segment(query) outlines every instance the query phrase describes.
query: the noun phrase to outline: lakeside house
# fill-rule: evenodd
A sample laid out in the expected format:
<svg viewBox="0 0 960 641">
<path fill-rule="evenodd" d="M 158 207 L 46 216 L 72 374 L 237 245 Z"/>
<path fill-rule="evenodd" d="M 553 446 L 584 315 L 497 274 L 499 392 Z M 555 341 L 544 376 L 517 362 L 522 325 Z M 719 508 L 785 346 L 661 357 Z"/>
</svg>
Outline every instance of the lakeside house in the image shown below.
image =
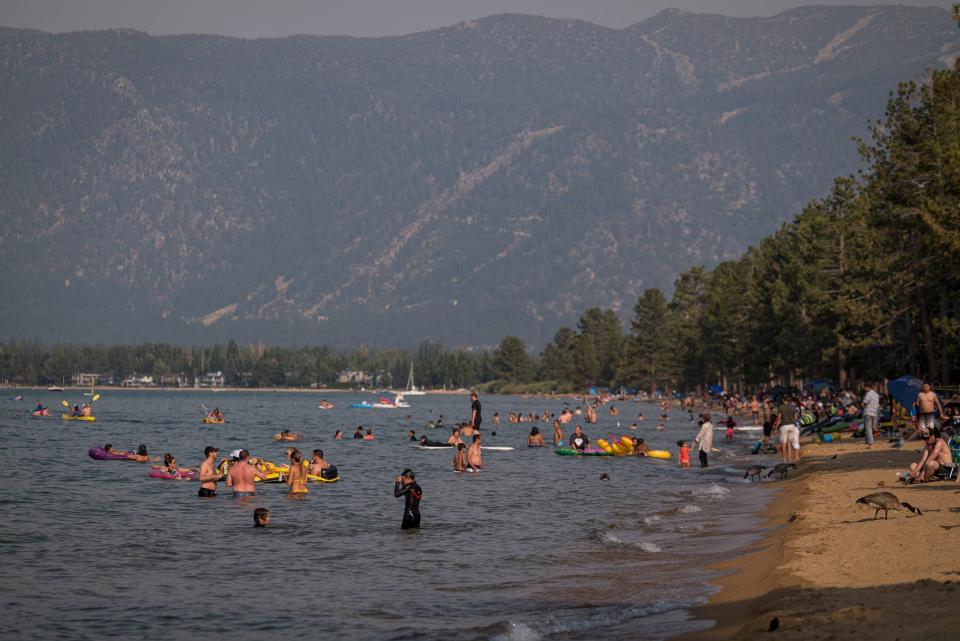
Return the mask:
<svg viewBox="0 0 960 641">
<path fill-rule="evenodd" d="M 372 374 L 367 372 L 361 371 L 344 370 L 338 373 L 337 378 L 337 383 L 344 384 L 370 385 L 374 382 L 374 378 Z"/>
<path fill-rule="evenodd" d="M 79 387 L 93 387 L 101 384 L 104 377 L 104 375 L 99 373 L 75 373 L 71 379 L 72 385 Z"/>
<path fill-rule="evenodd" d="M 190 386 L 191 384 L 190 378 L 182 372 L 178 374 L 165 374 L 160 377 L 159 385 L 162 387 L 168 387 L 185 388 Z"/>
<path fill-rule="evenodd" d="M 208 372 L 202 376 L 199 382 L 199 387 L 210 388 L 222 388 L 225 384 L 225 379 L 221 370 L 214 372 Z"/>
<path fill-rule="evenodd" d="M 152 387 L 156 386 L 153 375 L 134 373 L 124 378 L 121 382 L 121 387 L 135 388 L 142 387 Z"/>
</svg>

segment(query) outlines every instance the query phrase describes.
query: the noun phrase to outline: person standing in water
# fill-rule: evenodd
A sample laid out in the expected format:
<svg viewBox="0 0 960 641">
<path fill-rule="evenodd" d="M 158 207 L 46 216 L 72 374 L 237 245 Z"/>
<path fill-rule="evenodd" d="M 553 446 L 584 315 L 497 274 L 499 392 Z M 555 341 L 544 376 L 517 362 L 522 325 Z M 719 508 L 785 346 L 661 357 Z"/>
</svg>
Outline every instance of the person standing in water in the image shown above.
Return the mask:
<svg viewBox="0 0 960 641">
<path fill-rule="evenodd" d="M 216 497 L 217 482 L 221 475 L 215 470 L 215 465 L 218 449 L 212 446 L 207 446 L 204 451 L 205 459 L 200 465 L 199 474 L 200 487 L 198 493 L 198 497 Z"/>
<path fill-rule="evenodd" d="M 709 414 L 704 414 L 702 417 L 704 421 L 695 439 L 699 449 L 699 458 L 701 467 L 704 468 L 708 467 L 708 454 L 712 451 L 713 430 L 713 426 L 710 420 Z"/>
<path fill-rule="evenodd" d="M 306 477 L 307 471 L 303 464 L 302 455 L 299 450 L 294 449 L 290 456 L 289 471 L 287 479 L 290 494 L 305 494 L 309 491 L 306 486 Z"/>
<path fill-rule="evenodd" d="M 475 430 L 479 430 L 482 422 L 481 405 L 478 399 L 478 395 L 475 391 L 470 393 L 471 403 L 471 418 L 470 423 Z"/>
<path fill-rule="evenodd" d="M 405 530 L 419 528 L 421 517 L 419 509 L 419 505 L 422 497 L 422 490 L 415 480 L 415 473 L 409 468 L 403 471 L 400 476 L 396 477 L 394 492 L 395 497 L 405 496 L 405 505 L 401 528 Z"/>
<path fill-rule="evenodd" d="M 468 468 L 471 468 L 475 471 L 480 471 L 483 467 L 481 448 L 481 436 L 478 434 L 473 436 L 473 440 L 467 451 L 467 458 Z"/>
</svg>

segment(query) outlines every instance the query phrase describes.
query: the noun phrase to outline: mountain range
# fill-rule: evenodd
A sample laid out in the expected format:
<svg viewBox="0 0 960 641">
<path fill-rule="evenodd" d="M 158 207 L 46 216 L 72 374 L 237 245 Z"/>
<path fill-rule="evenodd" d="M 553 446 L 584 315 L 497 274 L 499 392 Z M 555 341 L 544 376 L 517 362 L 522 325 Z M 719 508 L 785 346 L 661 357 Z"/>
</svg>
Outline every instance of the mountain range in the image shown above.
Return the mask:
<svg viewBox="0 0 960 641">
<path fill-rule="evenodd" d="M 619 31 L 580 21 L 505 14 L 397 38 L 301 37 L 249 40 L 203 35 L 153 37 L 133 30 L 61 33 L 0 28 L 0 293 L 4 300 L 0 336 L 54 341 L 225 340 L 296 344 L 412 346 L 429 337 L 449 345 L 486 346 L 511 333 L 540 346 L 592 305 L 616 309 L 626 318 L 645 287 L 670 288 L 679 271 L 736 257 L 859 164 L 853 137 L 863 135 L 897 85 L 953 63 L 960 51 L 960 35 L 947 12 L 933 7 L 802 7 L 768 18 L 735 18 L 670 10 Z"/>
</svg>

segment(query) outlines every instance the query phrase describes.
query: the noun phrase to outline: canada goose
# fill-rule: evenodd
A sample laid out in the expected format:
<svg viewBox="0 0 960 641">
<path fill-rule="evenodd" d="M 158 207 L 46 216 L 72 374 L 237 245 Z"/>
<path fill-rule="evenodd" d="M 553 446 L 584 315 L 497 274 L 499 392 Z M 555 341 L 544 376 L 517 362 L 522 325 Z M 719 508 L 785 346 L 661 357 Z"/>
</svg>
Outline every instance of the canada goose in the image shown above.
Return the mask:
<svg viewBox="0 0 960 641">
<path fill-rule="evenodd" d="M 753 465 L 746 468 L 744 479 L 751 478 L 751 481 L 761 482 L 762 480 L 761 475 L 766 466 L 758 465 Z"/>
<path fill-rule="evenodd" d="M 858 499 L 855 503 L 865 505 L 875 508 L 875 513 L 874 520 L 876 519 L 880 510 L 885 511 L 885 521 L 888 517 L 888 511 L 892 510 L 898 511 L 903 507 L 918 515 L 922 516 L 922 511 L 905 502 L 901 502 L 895 495 L 889 492 L 878 492 L 867 495 Z"/>
<path fill-rule="evenodd" d="M 796 469 L 798 465 L 791 463 L 779 463 L 765 475 L 769 477 L 776 473 L 781 474 L 781 479 L 785 479 L 787 477 L 788 471 L 790 468 Z"/>
</svg>

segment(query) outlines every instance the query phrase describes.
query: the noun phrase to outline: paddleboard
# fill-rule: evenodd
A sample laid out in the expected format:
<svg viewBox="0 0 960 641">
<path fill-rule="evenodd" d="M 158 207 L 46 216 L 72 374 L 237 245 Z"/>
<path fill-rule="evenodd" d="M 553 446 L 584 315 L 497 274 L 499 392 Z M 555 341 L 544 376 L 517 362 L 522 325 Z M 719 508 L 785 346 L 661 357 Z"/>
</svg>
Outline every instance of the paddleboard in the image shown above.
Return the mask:
<svg viewBox="0 0 960 641">
<path fill-rule="evenodd" d="M 427 446 L 416 444 L 411 444 L 410 447 L 426 450 L 451 450 L 456 449 L 452 446 Z M 481 446 L 481 450 L 498 451 L 512 451 L 516 448 L 507 446 Z"/>
</svg>

